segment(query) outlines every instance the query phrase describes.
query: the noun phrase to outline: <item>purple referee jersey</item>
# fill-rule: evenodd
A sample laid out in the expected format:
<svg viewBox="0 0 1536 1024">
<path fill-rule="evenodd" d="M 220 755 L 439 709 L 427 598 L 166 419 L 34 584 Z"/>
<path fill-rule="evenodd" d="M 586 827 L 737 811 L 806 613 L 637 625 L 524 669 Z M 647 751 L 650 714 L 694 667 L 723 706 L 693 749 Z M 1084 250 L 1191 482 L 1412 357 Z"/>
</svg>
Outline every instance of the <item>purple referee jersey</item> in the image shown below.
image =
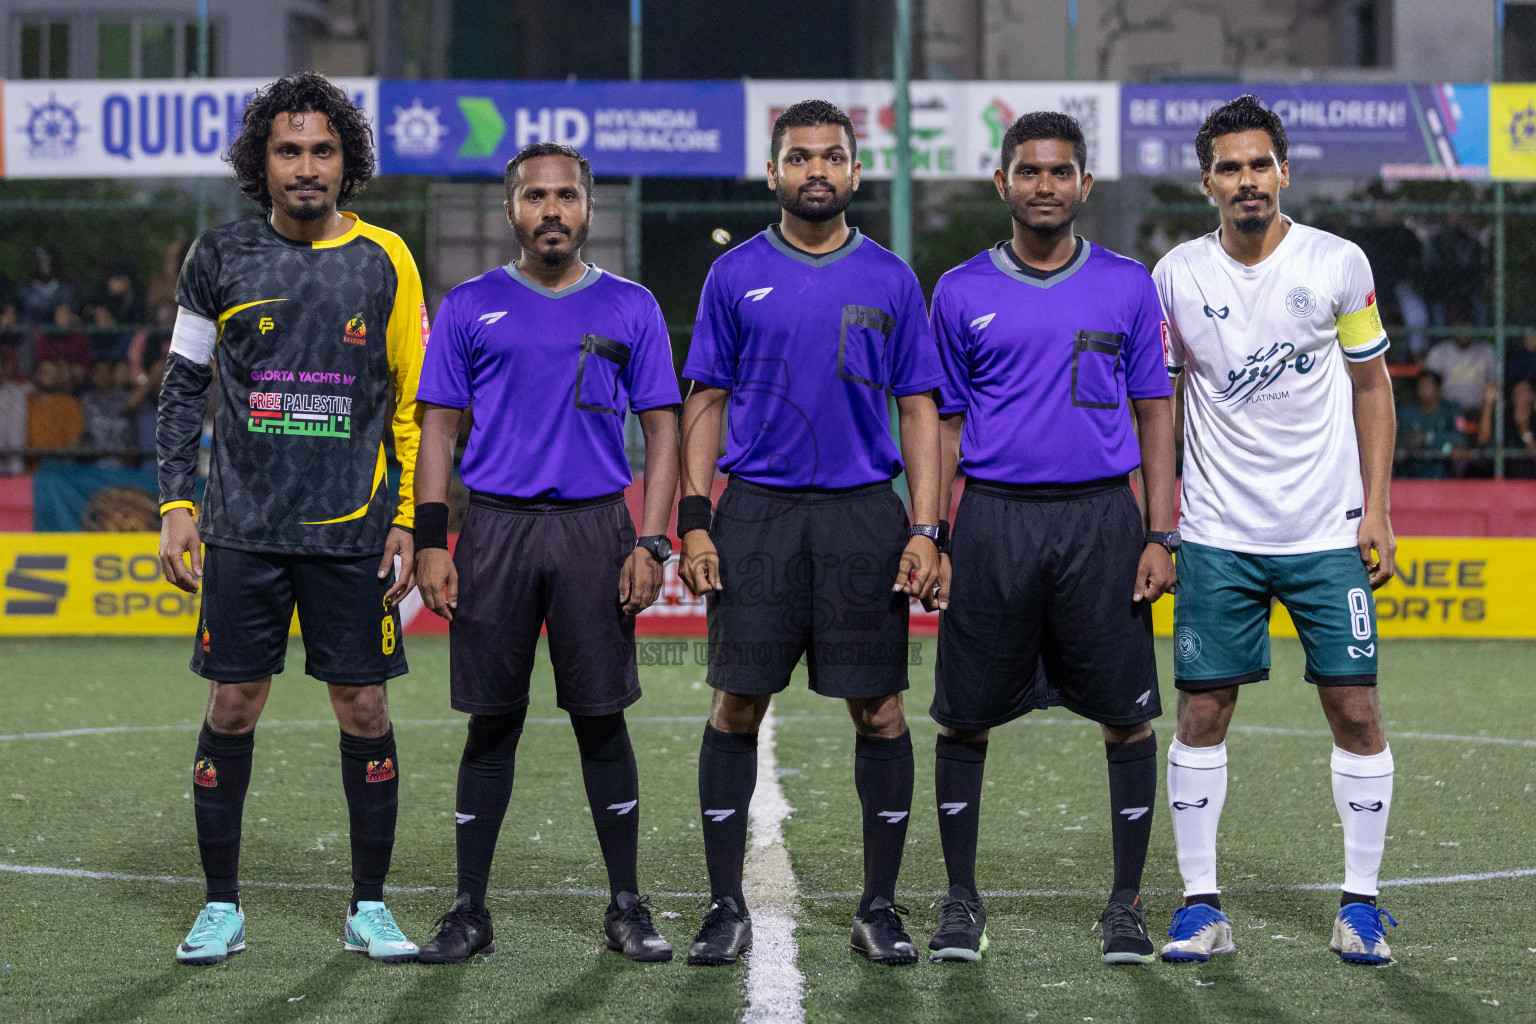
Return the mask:
<svg viewBox="0 0 1536 1024">
<path fill-rule="evenodd" d="M 1046 276 L 1034 277 L 1019 269 L 999 244 L 944 274 L 935 289 L 931 317 L 947 379 L 942 389 L 941 414 L 966 413 L 961 442 L 961 465 L 968 477 L 1008 484 L 1073 483 L 1125 475 L 1141 463 L 1127 399 L 1168 397 L 1172 392 L 1163 362 L 1163 312 L 1151 276 L 1141 264 L 1083 240 L 1073 261 Z"/>
<path fill-rule="evenodd" d="M 843 488 L 887 481 L 904 466 L 890 429 L 889 397 L 919 394 L 939 387 L 944 380 L 916 276 L 903 261 L 853 228 L 848 243 L 831 253 L 813 255 L 794 248 L 772 227 L 717 259 L 705 284 L 684 377 L 731 391 L 726 452 L 718 469 L 753 483 L 790 488 Z"/>
<path fill-rule="evenodd" d="M 609 494 L 626 488 L 634 479 L 625 451 L 622 414 L 681 403 L 663 315 L 654 297 L 642 286 L 589 265 L 581 280 L 557 292 L 535 283 L 508 264 L 451 289 L 439 309 L 421 373 L 417 400 L 455 408 L 473 407 L 474 421 L 460 469 L 464 482 L 471 490 L 521 498 L 585 499 Z"/>
</svg>

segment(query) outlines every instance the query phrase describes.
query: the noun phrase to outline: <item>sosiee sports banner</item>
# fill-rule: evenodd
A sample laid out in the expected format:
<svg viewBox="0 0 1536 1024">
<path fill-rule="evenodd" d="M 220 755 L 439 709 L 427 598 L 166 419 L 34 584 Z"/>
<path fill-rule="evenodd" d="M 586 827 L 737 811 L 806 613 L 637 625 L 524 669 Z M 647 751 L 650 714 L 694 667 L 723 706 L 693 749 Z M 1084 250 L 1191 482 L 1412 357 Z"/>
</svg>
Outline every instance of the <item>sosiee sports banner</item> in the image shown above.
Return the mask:
<svg viewBox="0 0 1536 1024">
<path fill-rule="evenodd" d="M 193 176 L 227 176 L 231 171 L 221 158 L 238 129 L 248 97 L 271 79 L 7 81 L 3 93 L 4 169 L 8 178 L 59 178 Z M 339 78 L 334 80 L 369 114 L 377 109 L 378 80 Z"/>
<path fill-rule="evenodd" d="M 0 636 L 51 635 L 171 635 L 191 637 L 196 625 L 200 599 L 163 582 L 158 561 L 157 533 L 0 533 Z M 1453 637 L 1536 638 L 1536 592 L 1528 583 L 1536 573 L 1536 539 L 1399 538 L 1398 576 L 1374 595 L 1381 637 Z M 636 628 L 643 634 L 703 634 L 705 622 L 704 603 L 688 594 L 677 576 L 675 558 L 667 568 L 660 600 L 640 615 Z M 408 632 L 446 632 L 446 623 L 421 607 L 419 595 L 413 592 L 401 608 Z M 1173 601 L 1165 598 L 1153 605 L 1156 634 L 1172 635 Z M 1294 625 L 1282 607 L 1276 607 L 1271 623 L 1272 636 L 1296 636 Z M 913 633 L 932 633 L 938 616 L 919 612 L 914 604 Z"/>
<path fill-rule="evenodd" d="M 1089 152 L 1089 169 L 1096 177 L 1112 179 L 1120 177 L 1119 83 L 1096 82 L 975 82 L 917 81 L 909 86 L 912 115 L 911 145 L 913 177 L 925 179 L 987 179 L 999 164 L 1003 132 L 1019 115 L 1034 110 L 1055 110 L 1073 114 L 1083 125 Z M 796 102 L 813 98 L 825 99 L 843 108 L 853 121 L 863 176 L 878 179 L 892 178 L 895 168 L 894 87 L 890 81 L 750 80 L 746 84 L 747 123 L 745 161 L 747 177 L 765 178 L 770 152 L 772 124 L 782 110 Z"/>
<path fill-rule="evenodd" d="M 1125 176 L 1190 177 L 1199 175 L 1194 138 L 1208 111 L 1244 93 L 1252 93 L 1283 118 L 1289 139 L 1289 160 L 1292 171 L 1310 175 L 1369 175 L 1390 178 L 1488 178 L 1489 151 L 1488 86 L 1481 84 L 1338 85 L 1233 83 L 1192 83 L 1171 85 L 1125 85 L 1121 91 L 1122 162 Z"/>
<path fill-rule="evenodd" d="M 649 82 L 388 81 L 381 83 L 378 131 L 382 174 L 480 174 L 500 176 L 508 160 L 530 142 L 550 141 L 572 145 L 589 159 L 596 175 L 738 177 L 741 171 L 743 86 L 738 82 L 661 81 Z"/>
</svg>

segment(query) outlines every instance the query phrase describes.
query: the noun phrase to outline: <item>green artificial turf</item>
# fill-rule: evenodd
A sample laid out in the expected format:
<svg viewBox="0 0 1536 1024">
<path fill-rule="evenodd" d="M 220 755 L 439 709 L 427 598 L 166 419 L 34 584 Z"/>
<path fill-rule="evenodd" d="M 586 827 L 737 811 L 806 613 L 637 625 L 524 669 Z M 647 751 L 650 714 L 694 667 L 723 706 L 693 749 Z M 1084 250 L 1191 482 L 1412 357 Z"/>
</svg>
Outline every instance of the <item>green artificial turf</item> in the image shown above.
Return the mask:
<svg viewBox="0 0 1536 1024">
<path fill-rule="evenodd" d="M 599 947 L 606 883 L 584 798 L 575 743 L 555 706 L 548 664 L 542 662 L 491 885 L 499 953 L 462 967 L 379 966 L 340 950 L 349 862 L 335 725 L 321 685 L 303 676 L 297 642 L 258 730 L 242 863 L 250 949 L 218 969 L 178 967 L 173 951 L 203 900 L 199 872 L 188 776 L 206 688 L 186 670 L 186 640 L 7 640 L 0 649 L 0 735 L 121 726 L 130 732 L 0 740 L 0 863 L 171 879 L 140 881 L 0 873 L 0 1021 L 730 1021 L 745 1011 L 744 970 L 634 965 Z M 804 909 L 796 932 L 806 1021 L 1515 1021 L 1536 1019 L 1536 939 L 1524 927 L 1536 902 L 1536 877 L 1386 888 L 1380 901 L 1402 924 L 1388 935 L 1398 962 L 1383 968 L 1347 967 L 1326 950 L 1337 894 L 1289 887 L 1340 881 L 1343 844 L 1332 803 L 1323 720 L 1295 643 L 1276 641 L 1274 680 L 1244 688 L 1230 741 L 1230 790 L 1221 828 L 1219 877 L 1240 953 L 1208 964 L 1110 968 L 1098 962 L 1094 924 L 1109 882 L 1109 810 L 1099 729 L 1060 711 L 1036 714 L 992 733 L 977 878 L 988 899 L 991 950 L 984 963 L 874 968 L 846 948 L 860 880 L 859 811 L 852 783 L 853 730 L 840 704 L 808 693 L 799 679 L 776 704 L 779 777 L 793 814 L 784 831 Z M 1384 880 L 1536 868 L 1536 746 L 1408 737 L 1406 733 L 1536 740 L 1536 708 L 1528 680 L 1536 644 L 1397 640 L 1383 645 L 1382 705 L 1398 768 Z M 705 908 L 696 778 L 699 733 L 709 697 L 690 644 L 683 664 L 642 667 L 646 697 L 629 713 L 642 784 L 641 884 L 656 895 L 659 927 L 682 954 Z M 412 674 L 389 685 L 402 769 L 401 814 L 391 884 L 388 902 L 407 934 L 421 942 L 451 901 L 454 876 L 453 792 L 464 719 L 447 708 L 447 650 L 441 638 L 409 638 Z M 944 876 L 932 799 L 931 642 L 924 642 L 908 699 L 919 774 L 901 890 L 914 940 L 926 946 Z M 1161 786 L 1146 880 L 1149 924 L 1160 932 L 1177 903 L 1178 878 Z M 1172 736 L 1171 647 L 1159 642 L 1166 716 L 1156 724 L 1162 747 Z"/>
</svg>

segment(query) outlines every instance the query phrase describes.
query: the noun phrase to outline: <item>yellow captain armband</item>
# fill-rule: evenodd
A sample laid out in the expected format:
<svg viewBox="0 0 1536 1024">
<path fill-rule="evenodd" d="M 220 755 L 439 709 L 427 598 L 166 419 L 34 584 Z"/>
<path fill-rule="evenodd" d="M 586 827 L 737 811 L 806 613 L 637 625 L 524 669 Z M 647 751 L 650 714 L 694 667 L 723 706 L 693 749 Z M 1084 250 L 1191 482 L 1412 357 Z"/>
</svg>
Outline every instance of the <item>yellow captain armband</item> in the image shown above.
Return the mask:
<svg viewBox="0 0 1536 1024">
<path fill-rule="evenodd" d="M 161 505 L 159 511 L 161 516 L 174 509 L 182 508 L 187 509 L 196 518 L 196 508 L 194 503 L 190 501 L 182 500 L 168 502 Z"/>
<path fill-rule="evenodd" d="M 1389 343 L 1373 293 L 1368 299 L 1365 308 L 1336 317 L 1336 327 L 1340 344 L 1346 357 L 1352 361 L 1365 361 L 1380 355 L 1388 349 Z"/>
</svg>

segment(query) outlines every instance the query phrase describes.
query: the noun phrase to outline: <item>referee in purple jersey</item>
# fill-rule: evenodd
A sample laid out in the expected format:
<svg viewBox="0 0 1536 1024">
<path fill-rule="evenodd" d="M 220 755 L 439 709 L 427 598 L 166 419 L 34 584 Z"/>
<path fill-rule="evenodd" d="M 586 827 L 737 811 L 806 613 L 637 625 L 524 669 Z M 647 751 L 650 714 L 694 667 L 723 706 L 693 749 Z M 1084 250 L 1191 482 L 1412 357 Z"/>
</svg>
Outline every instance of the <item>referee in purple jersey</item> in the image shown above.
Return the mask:
<svg viewBox="0 0 1536 1024">
<path fill-rule="evenodd" d="M 1108 761 L 1114 859 L 1113 894 L 1099 921 L 1107 963 L 1152 962 L 1154 949 L 1146 929 L 1139 893 L 1156 794 L 1156 740 L 1148 723 L 1160 714 L 1150 604 L 1173 587 L 1175 465 L 1171 389 L 1163 362 L 1163 314 L 1151 276 L 1143 266 L 1075 236 L 1072 225 L 1092 190 L 1084 138 L 1077 120 L 1057 112 L 1035 112 L 1021 117 L 1006 132 L 994 184 L 1012 214 L 1012 237 L 946 273 L 934 290 L 931 317 L 946 375 L 941 404 L 942 502 L 948 502 L 958 467 L 968 478 L 935 602 L 942 610 L 932 717 L 938 722 L 936 792 L 941 838 L 950 885 L 930 947 L 934 959 L 979 960 L 986 947 L 985 912 L 974 880 L 979 813 L 988 730 L 1055 702 L 1101 724 Z M 1127 478 L 1140 465 L 1145 508 L 1139 508 Z"/>
<path fill-rule="evenodd" d="M 609 877 L 611 901 L 604 918 L 605 944 L 636 961 L 670 961 L 673 951 L 657 931 L 637 883 L 639 791 L 635 759 L 622 710 L 640 698 L 634 642 L 635 615 L 656 600 L 670 548 L 665 529 L 677 483 L 677 414 L 680 398 L 662 311 L 647 289 L 580 260 L 593 209 L 591 168 L 576 150 L 549 142 L 524 148 L 506 167 L 506 215 L 522 249 L 520 260 L 459 285 L 444 298 L 425 360 L 417 399 L 426 405 L 417 486 L 417 578 L 426 607 L 449 620 L 451 706 L 470 715 L 455 799 L 459 896 L 419 955 L 422 963 L 456 963 L 495 949 L 485 897 L 496 841 L 511 793 L 515 752 L 524 723 L 541 627 L 546 627 L 558 706 L 569 714 L 578 744 L 585 789 Z M 446 501 L 461 413 L 468 408 L 474 415 L 460 473 L 472 493 L 453 560 L 448 559 Z M 624 410 L 637 412 L 646 440 L 643 535 L 637 537 L 622 494 L 632 478 L 623 437 Z"/>
<path fill-rule="evenodd" d="M 684 486 L 678 514 L 682 578 L 693 593 L 706 595 L 713 700 L 698 762 L 702 829 L 713 903 L 687 956 L 690 964 L 733 964 L 753 941 L 742 885 L 748 809 L 757 779 L 757 735 L 773 694 L 783 690 L 803 655 L 812 691 L 845 701 L 855 726 L 855 781 L 862 807 L 864 890 L 853 922 L 851 945 L 874 962 L 906 965 L 918 959 L 894 901 L 913 792 L 913 756 L 901 695 L 908 685 L 908 598 L 930 593 L 938 571 L 938 417 L 933 393 L 944 381 L 917 278 L 904 262 L 847 224 L 844 214 L 860 181 L 856 142 L 849 116 L 830 103 L 813 99 L 789 106 L 774 122 L 768 180 L 783 208 L 780 221 L 717 259 L 705 284 L 684 375 L 694 382 L 684 409 Z M 723 418 L 727 429 L 726 454 L 717 463 L 731 478 L 715 510 L 709 500 Z M 906 466 L 915 525 L 890 482 Z M 900 447 L 890 434 L 891 396 L 900 412 Z"/>
</svg>

